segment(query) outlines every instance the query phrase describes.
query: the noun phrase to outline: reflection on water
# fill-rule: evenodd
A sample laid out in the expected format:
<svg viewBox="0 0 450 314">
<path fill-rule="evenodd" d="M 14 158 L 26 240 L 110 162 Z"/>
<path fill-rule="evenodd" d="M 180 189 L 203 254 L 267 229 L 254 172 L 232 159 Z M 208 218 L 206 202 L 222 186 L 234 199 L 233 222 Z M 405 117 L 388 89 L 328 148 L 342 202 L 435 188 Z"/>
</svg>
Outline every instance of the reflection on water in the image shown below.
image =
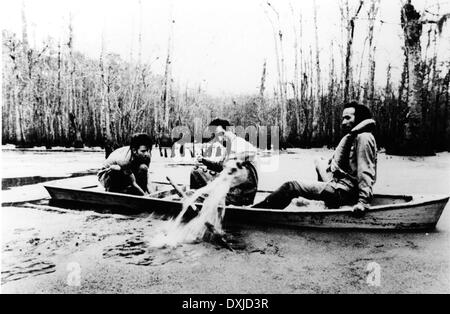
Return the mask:
<svg viewBox="0 0 450 314">
<path fill-rule="evenodd" d="M 8 190 L 13 187 L 17 187 L 19 186 L 35 184 L 56 180 L 68 178 L 72 178 L 90 175 L 96 174 L 98 170 L 96 169 L 92 169 L 90 170 L 72 173 L 71 175 L 65 176 L 51 176 L 47 177 L 39 176 L 13 177 L 15 178 L 2 178 L 2 190 Z"/>
<path fill-rule="evenodd" d="M 52 262 L 33 259 L 25 259 L 14 265 L 2 265 L 6 270 L 2 269 L 1 278 L 2 283 L 5 283 L 9 281 L 13 281 L 21 279 L 32 276 L 36 276 L 51 273 L 55 271 L 55 266 Z"/>
</svg>

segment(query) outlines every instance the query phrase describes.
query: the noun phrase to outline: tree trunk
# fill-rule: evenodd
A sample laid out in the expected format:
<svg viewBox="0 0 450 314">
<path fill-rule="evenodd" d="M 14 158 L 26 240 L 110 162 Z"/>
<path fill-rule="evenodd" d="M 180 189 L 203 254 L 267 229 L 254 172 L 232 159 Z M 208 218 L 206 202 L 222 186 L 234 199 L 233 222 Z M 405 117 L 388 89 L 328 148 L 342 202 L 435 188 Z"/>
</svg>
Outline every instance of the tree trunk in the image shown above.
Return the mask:
<svg viewBox="0 0 450 314">
<path fill-rule="evenodd" d="M 331 40 L 330 55 L 330 79 L 328 91 L 328 99 L 326 116 L 327 122 L 327 127 L 326 125 L 327 133 L 327 137 L 328 145 L 332 147 L 334 137 L 335 119 L 334 113 L 335 91 L 336 80 L 335 75 L 335 67 L 334 48 L 334 44 Z"/>
<path fill-rule="evenodd" d="M 286 148 L 289 132 L 287 122 L 287 86 L 286 73 L 284 53 L 283 42 L 283 34 L 280 29 L 279 34 L 280 47 L 281 65 L 281 82 L 282 86 L 281 105 L 281 112 L 282 136 L 281 147 L 282 149 Z"/>
<path fill-rule="evenodd" d="M 266 60 L 264 60 L 263 69 L 261 77 L 261 81 L 259 90 L 259 94 L 258 107 L 256 111 L 257 112 L 258 126 L 262 123 L 263 119 L 261 116 L 261 112 L 263 111 L 265 104 L 264 98 L 264 94 L 266 86 L 265 87 L 266 77 L 266 64 L 267 66 Z"/>
<path fill-rule="evenodd" d="M 162 99 L 164 107 L 163 114 L 163 133 L 169 132 L 169 124 L 171 107 L 172 93 L 172 68 L 171 61 L 172 63 L 171 56 L 172 49 L 173 29 L 173 24 L 174 22 L 171 17 L 170 22 L 170 30 L 168 42 L 167 58 L 166 59 L 164 79 L 164 87 Z"/>
<path fill-rule="evenodd" d="M 401 14 L 401 22 L 405 38 L 405 47 L 408 58 L 408 73 L 409 77 L 408 92 L 408 112 L 406 116 L 405 133 L 405 137 L 402 149 L 406 154 L 419 155 L 434 155 L 432 150 L 425 126 L 422 98 L 423 88 L 423 77 L 421 69 L 422 62 L 421 59 L 421 46 L 420 39 L 422 32 L 422 24 L 420 20 L 420 15 L 408 1 L 402 8 Z"/>
<path fill-rule="evenodd" d="M 279 110 L 279 123 L 281 130 L 281 139 L 280 148 L 283 149 L 286 143 L 288 135 L 287 124 L 287 85 L 285 73 L 284 57 L 283 44 L 283 32 L 282 34 L 280 19 L 279 14 L 275 8 L 268 1 L 267 4 L 277 17 L 277 29 L 269 15 L 268 17 L 272 27 L 274 39 L 276 60 L 278 78 L 278 82 L 279 94 L 276 92 L 274 94 L 276 100 L 278 94 Z"/>
<path fill-rule="evenodd" d="M 18 87 L 19 82 L 18 81 L 14 86 L 13 95 L 14 93 L 14 107 L 15 125 L 14 130 L 15 128 L 15 140 L 16 144 L 21 145 L 24 141 L 23 136 L 22 123 L 20 111 L 20 105 L 19 90 L 18 92 L 19 86 Z"/>
<path fill-rule="evenodd" d="M 314 0 L 314 16 L 315 38 L 315 56 L 316 78 L 316 87 L 315 100 L 313 104 L 313 109 L 312 116 L 313 114 L 312 129 L 312 140 L 314 144 L 318 144 L 318 141 L 320 141 L 321 131 L 322 129 L 321 124 L 324 122 L 321 122 L 322 118 L 321 113 L 321 78 L 320 59 L 318 39 L 317 13 L 317 6 Z"/>
<path fill-rule="evenodd" d="M 352 50 L 354 34 L 355 25 L 355 21 L 361 9 L 363 4 L 363 0 L 361 0 L 354 16 L 349 19 L 347 27 L 347 42 L 345 58 L 345 66 L 344 89 L 344 103 L 348 103 L 349 99 L 350 88 L 352 79 Z"/>
<path fill-rule="evenodd" d="M 107 85 L 107 80 L 105 76 L 104 61 L 104 53 L 105 49 L 104 44 L 104 38 L 102 34 L 102 45 L 99 63 L 100 71 L 100 83 L 101 99 L 100 120 L 103 143 L 105 150 L 105 160 L 112 153 L 113 149 L 113 143 L 111 133 L 111 128 L 109 106 L 109 95 Z"/>
<path fill-rule="evenodd" d="M 443 125 L 445 145 L 447 150 L 450 150 L 450 132 L 448 120 L 449 120 L 449 116 L 450 96 L 450 70 L 448 70 L 447 74 L 444 79 L 443 88 L 445 92 L 444 95 L 445 95 L 444 108 L 444 113 L 443 117 L 444 125 Z"/>
<path fill-rule="evenodd" d="M 74 37 L 73 32 L 72 17 L 70 17 L 69 26 L 69 39 L 68 43 L 70 68 L 69 69 L 69 81 L 70 79 L 69 88 L 69 131 L 70 145 L 72 145 L 76 148 L 80 148 L 84 147 L 79 126 L 77 114 L 77 99 L 75 91 L 75 61 L 73 53 L 73 43 Z"/>
<path fill-rule="evenodd" d="M 371 0 L 371 4 L 370 9 L 368 15 L 369 22 L 368 37 L 368 43 L 369 51 L 368 66 L 369 66 L 367 83 L 366 84 L 365 93 L 364 97 L 365 101 L 369 106 L 372 109 L 374 105 L 375 81 L 375 68 L 376 64 L 375 61 L 375 57 L 376 47 L 373 41 L 374 37 L 374 26 L 378 11 L 378 0 Z"/>
</svg>

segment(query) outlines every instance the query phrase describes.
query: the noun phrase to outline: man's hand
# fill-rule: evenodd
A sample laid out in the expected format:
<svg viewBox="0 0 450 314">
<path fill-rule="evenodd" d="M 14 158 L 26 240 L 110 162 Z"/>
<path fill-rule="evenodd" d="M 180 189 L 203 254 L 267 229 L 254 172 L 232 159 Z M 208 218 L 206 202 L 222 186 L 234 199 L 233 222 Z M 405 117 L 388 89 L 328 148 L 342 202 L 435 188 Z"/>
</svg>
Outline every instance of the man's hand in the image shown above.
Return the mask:
<svg viewBox="0 0 450 314">
<path fill-rule="evenodd" d="M 204 160 L 203 156 L 199 155 L 196 157 L 198 163 L 203 163 L 203 158 Z"/>
<path fill-rule="evenodd" d="M 109 167 L 109 171 L 110 170 L 120 171 L 121 169 L 122 168 L 118 165 L 110 165 Z"/>
<path fill-rule="evenodd" d="M 138 185 L 135 177 L 133 173 L 131 173 L 130 176 L 131 181 L 132 185 L 133 186 L 137 189 L 139 193 L 143 196 L 145 195 L 145 193 L 142 188 Z"/>
<path fill-rule="evenodd" d="M 137 182 L 135 177 L 133 173 L 132 173 L 129 175 L 132 185 L 137 185 Z"/>
<path fill-rule="evenodd" d="M 364 204 L 360 202 L 357 203 L 357 204 L 353 206 L 352 211 L 356 216 L 363 216 L 368 209 L 368 205 Z"/>
</svg>

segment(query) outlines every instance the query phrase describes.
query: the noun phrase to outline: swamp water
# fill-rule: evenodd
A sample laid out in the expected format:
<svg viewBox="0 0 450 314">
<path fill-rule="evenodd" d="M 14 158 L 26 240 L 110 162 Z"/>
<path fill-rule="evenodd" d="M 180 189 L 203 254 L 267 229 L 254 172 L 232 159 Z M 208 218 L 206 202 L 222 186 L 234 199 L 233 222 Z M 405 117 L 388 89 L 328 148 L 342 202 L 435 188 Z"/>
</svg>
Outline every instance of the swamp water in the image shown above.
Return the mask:
<svg viewBox="0 0 450 314">
<path fill-rule="evenodd" d="M 194 263 L 204 256 L 210 254 L 211 249 L 229 248 L 243 248 L 238 231 L 226 232 L 229 243 L 224 238 L 225 233 L 222 227 L 223 210 L 225 197 L 233 183 L 238 172 L 237 167 L 228 167 L 214 180 L 185 199 L 183 209 L 177 217 L 169 220 L 164 220 L 147 213 L 132 216 L 108 213 L 98 213 L 87 208 L 80 210 L 72 210 L 49 206 L 48 200 L 26 203 L 16 207 L 3 207 L 4 219 L 17 223 L 4 225 L 3 231 L 9 236 L 4 237 L 2 272 L 2 283 L 55 272 L 59 269 L 65 270 L 64 259 L 74 260 L 82 264 L 93 258 L 100 258 L 113 263 L 117 262 L 142 266 L 159 266 L 172 263 Z M 195 207 L 195 203 L 200 197 L 205 197 L 202 208 L 193 219 L 186 222 L 183 218 L 188 211 Z M 196 245 L 202 242 L 206 245 Z"/>
</svg>

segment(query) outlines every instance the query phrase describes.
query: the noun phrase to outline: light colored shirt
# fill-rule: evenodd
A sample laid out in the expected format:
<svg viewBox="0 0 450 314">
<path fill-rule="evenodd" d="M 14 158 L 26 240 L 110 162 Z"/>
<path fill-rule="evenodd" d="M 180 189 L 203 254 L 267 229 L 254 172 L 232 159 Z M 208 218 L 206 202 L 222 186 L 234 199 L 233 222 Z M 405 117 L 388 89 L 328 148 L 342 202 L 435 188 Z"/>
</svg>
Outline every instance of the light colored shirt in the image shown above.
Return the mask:
<svg viewBox="0 0 450 314">
<path fill-rule="evenodd" d="M 104 162 L 103 166 L 108 167 L 112 165 L 118 165 L 122 168 L 126 168 L 130 165 L 132 160 L 132 156 L 130 146 L 125 146 L 120 148 L 119 148 L 112 152 L 109 156 Z"/>
<path fill-rule="evenodd" d="M 97 175 L 100 182 L 103 182 L 105 173 L 106 173 L 110 166 L 115 165 L 119 165 L 122 170 L 126 171 L 130 169 L 131 164 L 132 160 L 132 156 L 130 146 L 126 146 L 119 148 L 112 152 L 104 162 L 103 166 Z"/>
<path fill-rule="evenodd" d="M 252 157 L 256 156 L 257 152 L 257 148 L 247 141 L 241 137 L 240 137 L 233 134 L 229 137 L 231 138 L 230 149 L 229 155 L 225 157 L 228 159 L 235 158 L 239 158 L 242 156 L 248 157 Z"/>
</svg>

